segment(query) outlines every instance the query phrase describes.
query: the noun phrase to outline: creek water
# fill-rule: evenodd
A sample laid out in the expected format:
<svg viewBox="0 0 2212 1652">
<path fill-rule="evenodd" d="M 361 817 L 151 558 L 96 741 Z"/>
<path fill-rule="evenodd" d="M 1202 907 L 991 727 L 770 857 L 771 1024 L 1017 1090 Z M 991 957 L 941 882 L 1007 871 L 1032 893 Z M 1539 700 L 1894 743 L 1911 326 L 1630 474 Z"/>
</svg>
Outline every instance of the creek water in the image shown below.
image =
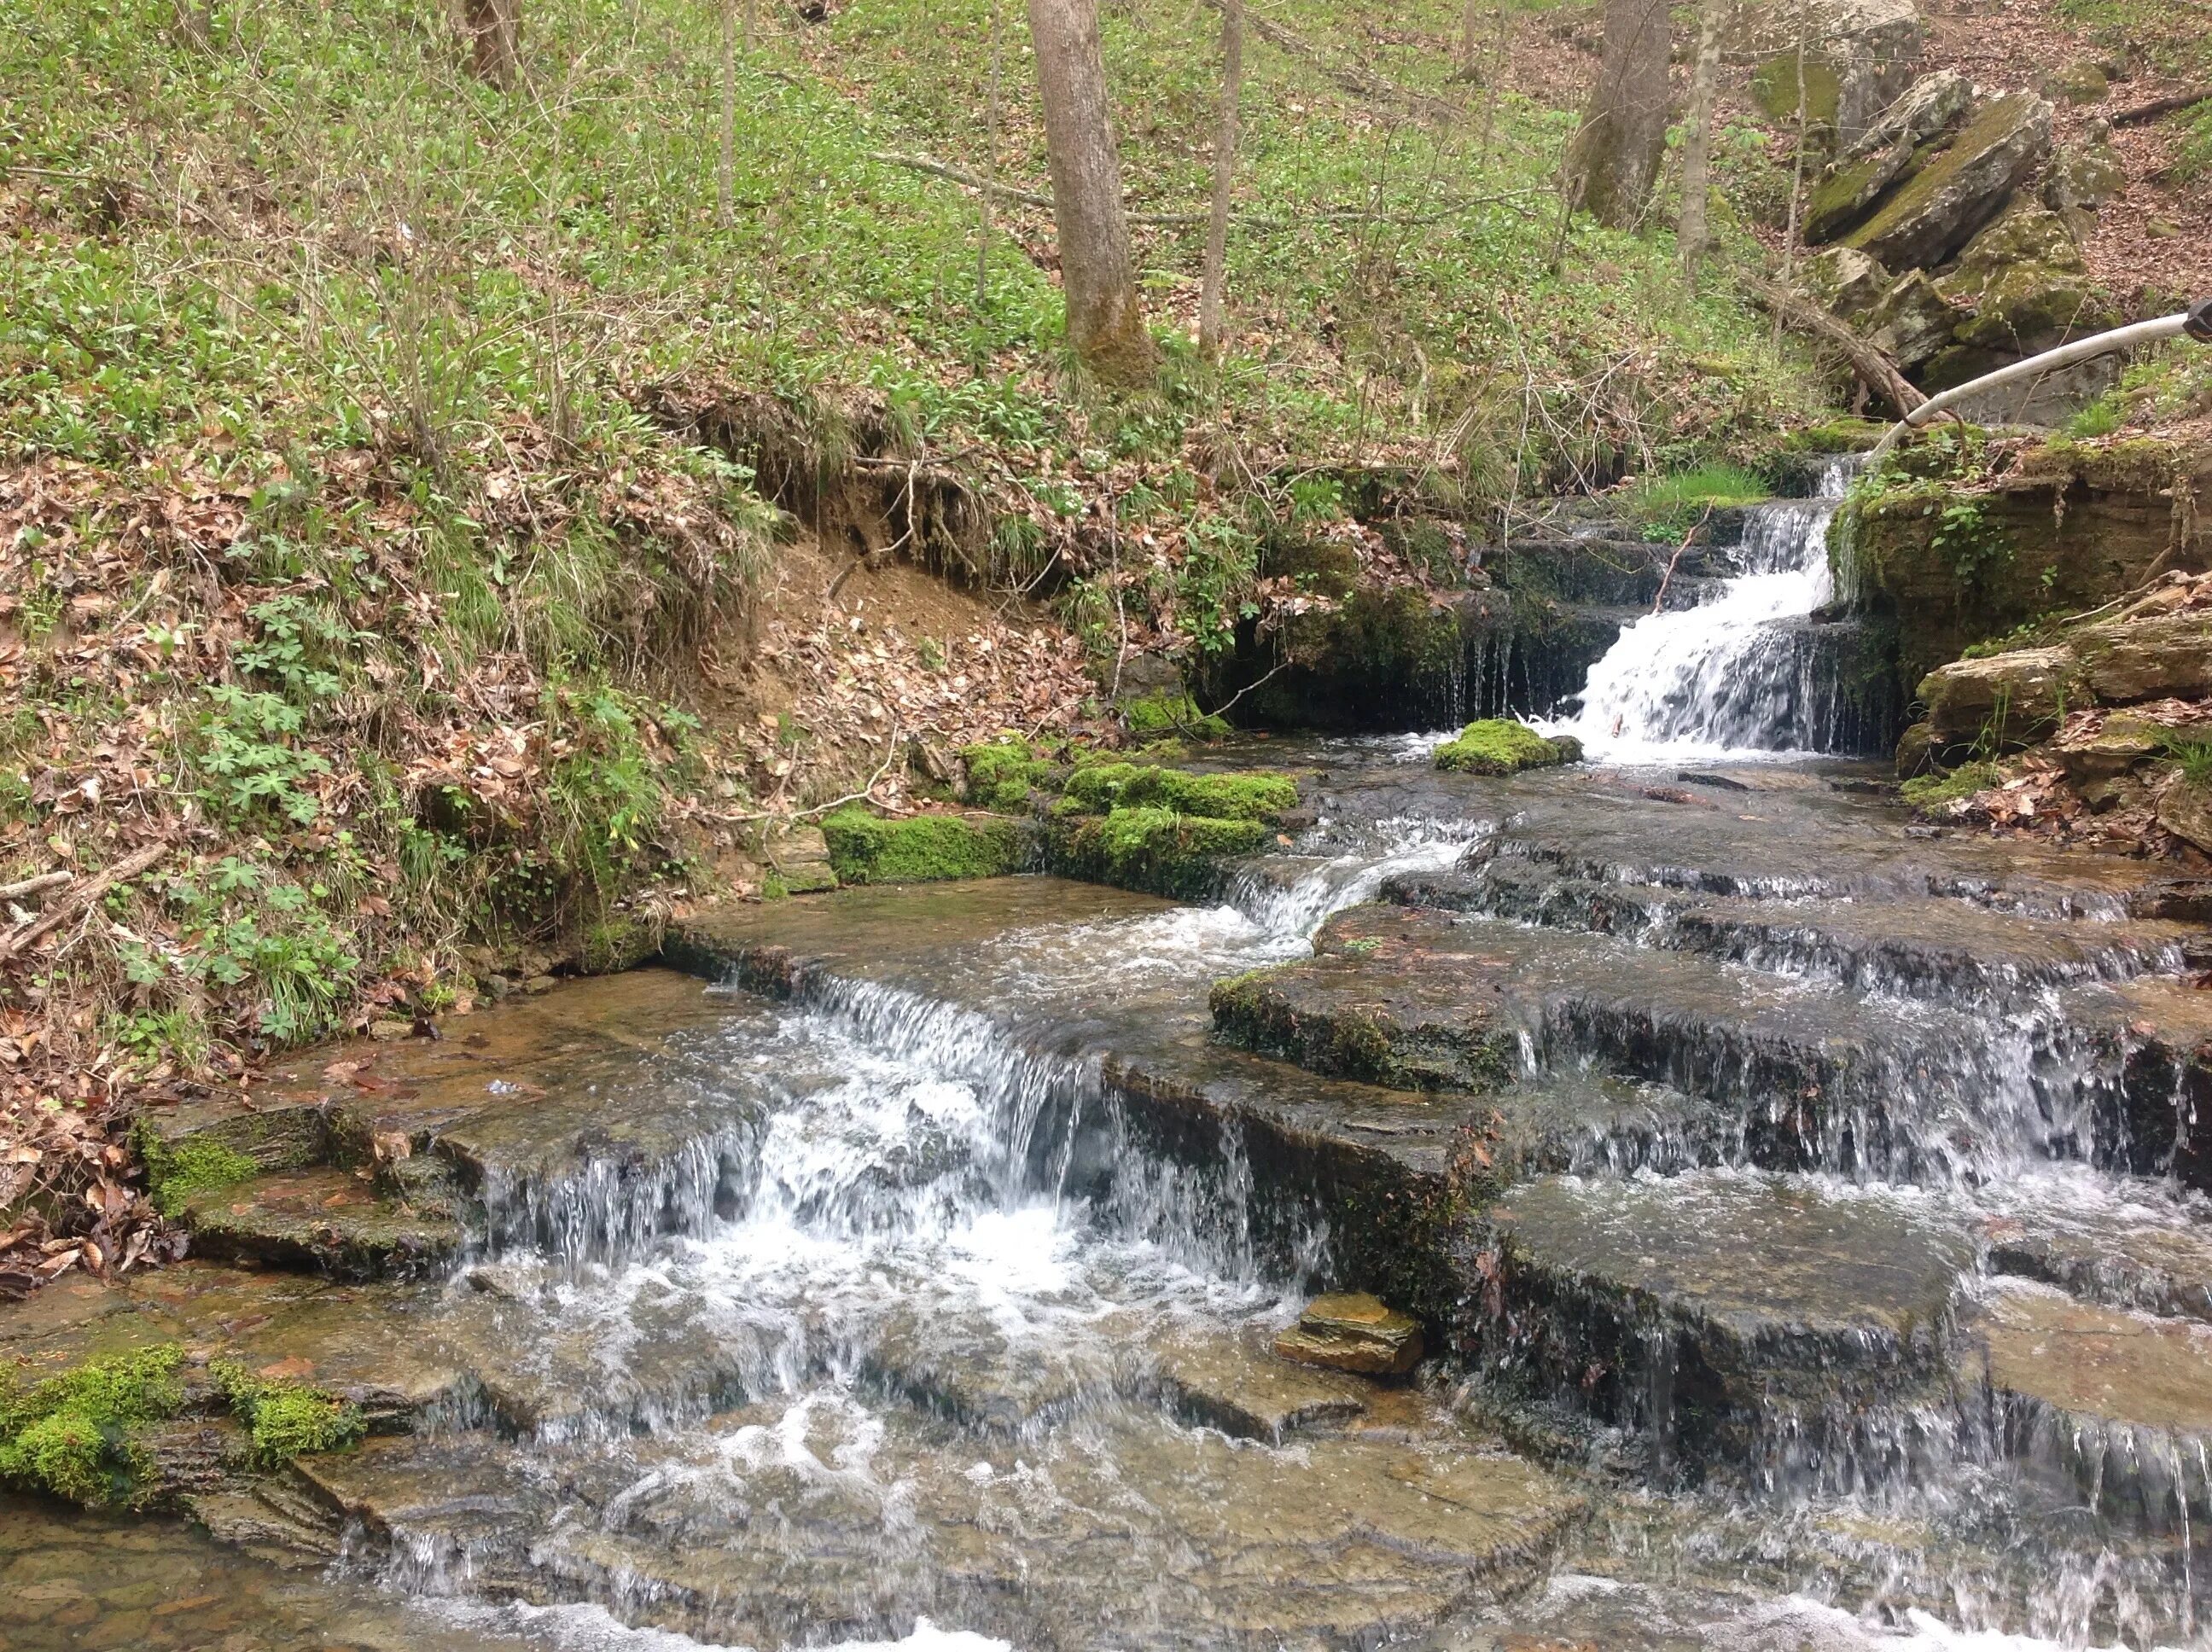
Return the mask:
<svg viewBox="0 0 2212 1652">
<path fill-rule="evenodd" d="M 451 1276 L 359 1300 L 415 1344 L 468 1350 L 469 1382 L 421 1431 L 316 1464 L 321 1511 L 343 1510 L 330 1552 L 0 1503 L 0 1644 L 20 1646 L 684 1649 L 1265 1647 L 1901 1649 L 2208 1646 L 2202 1459 L 2154 1427 L 2098 1439 L 2112 1481 L 2082 1489 L 2085 1424 L 2060 1410 L 1999 1422 L 1982 1377 L 1934 1344 L 1972 1316 L 2105 1312 L 2121 1334 L 2212 1338 L 2204 1200 L 2167 1175 L 2130 1175 L 2108 1119 L 2118 1067 L 2079 1029 L 2107 994 L 2180 971 L 2175 934 L 2130 922 L 2095 874 L 1996 864 L 1905 839 L 1893 811 L 1807 771 L 1751 770 L 1693 810 L 1673 775 L 1618 768 L 1507 785 L 1434 775 L 1417 740 L 1322 751 L 1318 824 L 1200 904 L 1179 906 L 1022 878 L 890 913 L 780 1002 L 729 988 L 653 1050 L 598 1070 L 581 1104 L 604 1121 L 654 1121 L 647 1167 L 600 1156 L 554 1173 L 519 1147 L 486 1169 L 473 1247 Z M 1350 1254 L 1350 1236 L 1231 1127 L 1182 1153 L 1135 1125 L 1108 1072 L 1117 1059 L 1176 1060 L 1265 1109 L 1341 1108 L 1311 1127 L 1389 1143 L 1440 1105 L 1344 1087 L 1208 1042 L 1207 987 L 1247 969 L 1306 957 L 1333 914 L 1413 894 L 1452 908 L 1460 968 L 1501 973 L 1520 1051 L 1505 1108 L 1540 1121 L 1548 1154 L 1502 1217 L 1597 1298 L 1705 1304 L 1644 1325 L 1633 1370 L 1545 1387 L 1535 1340 L 1496 1336 L 1408 1388 L 1277 1367 L 1267 1345 Z M 1616 758 L 1771 750 L 1792 714 L 1757 623 L 1825 599 L 1814 543 L 1844 477 L 1833 467 L 1820 497 L 1755 517 L 1742 573 L 1715 602 L 1638 623 L 1595 671 L 1574 730 Z M 1692 1388 L 1718 1349 L 1783 1348 L 1765 1403 L 1716 1430 Z M 1887 1321 L 1861 1315 L 1852 1290 L 1908 1305 Z M 2033 1250 L 2033 1279 L 1991 1260 Z"/>
<path fill-rule="evenodd" d="M 1740 570 L 1700 604 L 1645 616 L 1625 628 L 1613 647 L 1592 666 L 1575 712 L 1545 726 L 1546 732 L 1576 736 L 1595 758 L 1618 763 L 1659 763 L 1818 749 L 1819 698 L 1825 690 L 1789 621 L 1805 619 L 1834 596 L 1826 535 L 1854 471 L 1853 460 L 1837 459 L 1822 466 L 1813 498 L 1771 501 L 1749 508 L 1736 560 Z"/>
</svg>

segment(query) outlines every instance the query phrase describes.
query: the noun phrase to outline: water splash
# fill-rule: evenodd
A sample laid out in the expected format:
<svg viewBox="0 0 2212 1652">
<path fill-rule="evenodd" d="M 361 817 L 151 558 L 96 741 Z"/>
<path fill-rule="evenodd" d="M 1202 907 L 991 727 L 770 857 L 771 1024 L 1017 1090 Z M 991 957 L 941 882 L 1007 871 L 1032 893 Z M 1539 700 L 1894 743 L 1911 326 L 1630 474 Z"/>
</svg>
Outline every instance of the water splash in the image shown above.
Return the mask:
<svg viewBox="0 0 2212 1652">
<path fill-rule="evenodd" d="M 1611 650 L 1592 666 L 1576 714 L 1538 724 L 1544 732 L 1574 736 L 1595 756 L 1622 764 L 1704 760 L 1812 749 L 1822 711 L 1800 631 L 1780 623 L 1810 616 L 1834 595 L 1826 550 L 1827 531 L 1850 478 L 1854 460 L 1838 459 L 1824 466 L 1814 498 L 1764 504 L 1749 511 L 1740 558 L 1744 571 L 1702 604 L 1648 615 L 1625 629 Z"/>
</svg>

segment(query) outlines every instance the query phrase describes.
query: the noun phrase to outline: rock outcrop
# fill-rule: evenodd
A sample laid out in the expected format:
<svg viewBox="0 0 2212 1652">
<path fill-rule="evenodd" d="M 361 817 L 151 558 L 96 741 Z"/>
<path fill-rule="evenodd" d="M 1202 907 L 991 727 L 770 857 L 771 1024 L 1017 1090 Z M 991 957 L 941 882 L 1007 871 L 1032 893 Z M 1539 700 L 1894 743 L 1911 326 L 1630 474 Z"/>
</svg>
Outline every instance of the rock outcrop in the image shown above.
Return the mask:
<svg viewBox="0 0 2212 1652">
<path fill-rule="evenodd" d="M 1798 41 L 1804 39 L 1803 84 L 1808 113 L 1814 125 L 1830 130 L 1845 144 L 1856 142 L 1911 84 L 1921 64 L 1925 32 L 1913 0 L 1812 0 L 1800 10 L 1762 15 L 1755 45 L 1768 55 L 1754 77 L 1754 88 L 1765 106 L 1776 116 L 1794 115 L 1798 102 Z"/>
</svg>

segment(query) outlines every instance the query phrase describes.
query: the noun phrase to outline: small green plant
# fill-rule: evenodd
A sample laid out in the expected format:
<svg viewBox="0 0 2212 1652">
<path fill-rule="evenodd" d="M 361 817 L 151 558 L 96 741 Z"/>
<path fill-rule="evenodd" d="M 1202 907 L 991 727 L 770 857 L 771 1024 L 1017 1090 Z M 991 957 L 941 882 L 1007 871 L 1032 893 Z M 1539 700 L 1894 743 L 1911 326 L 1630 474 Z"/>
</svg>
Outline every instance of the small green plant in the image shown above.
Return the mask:
<svg viewBox="0 0 2212 1652">
<path fill-rule="evenodd" d="M 2118 395 L 2108 392 L 2077 412 L 2067 422 L 2064 428 L 2066 435 L 2077 439 L 2090 439 L 2111 434 L 2120 428 L 2124 419 L 2126 410 Z"/>
<path fill-rule="evenodd" d="M 224 817 L 243 820 L 270 810 L 300 827 L 313 823 L 321 811 L 313 784 L 332 769 L 327 758 L 295 744 L 305 721 L 301 709 L 281 695 L 220 683 L 207 689 L 208 706 L 198 721 L 198 766 L 210 779 L 200 795 Z"/>
<path fill-rule="evenodd" d="M 1642 525 L 1650 538 L 1677 541 L 1693 529 L 1708 510 L 1745 506 L 1769 497 L 1771 490 L 1755 473 L 1735 465 L 1713 463 L 1686 471 L 1646 477 L 1632 487 L 1624 503 L 1628 513 Z"/>
<path fill-rule="evenodd" d="M 2196 789 L 2212 789 L 2212 731 L 2186 731 L 2170 729 L 2160 731 L 2155 740 L 2161 755 L 2179 769 L 2184 784 Z"/>
</svg>

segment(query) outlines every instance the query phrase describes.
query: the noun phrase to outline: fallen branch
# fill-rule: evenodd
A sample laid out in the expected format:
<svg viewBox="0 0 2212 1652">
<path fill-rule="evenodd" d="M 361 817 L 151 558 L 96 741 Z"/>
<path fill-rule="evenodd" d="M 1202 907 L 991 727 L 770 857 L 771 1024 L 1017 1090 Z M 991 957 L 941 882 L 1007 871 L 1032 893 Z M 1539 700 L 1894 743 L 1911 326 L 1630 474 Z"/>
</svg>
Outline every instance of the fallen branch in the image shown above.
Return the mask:
<svg viewBox="0 0 2212 1652">
<path fill-rule="evenodd" d="M 1900 416 L 1910 415 L 1929 399 L 1905 379 L 1896 362 L 1821 306 L 1789 287 L 1747 276 L 1742 284 L 1754 299 L 1785 325 L 1839 349 L 1866 387 L 1890 404 Z"/>
<path fill-rule="evenodd" d="M 1662 611 L 1667 593 L 1683 554 L 1705 527 L 1714 512 L 1715 506 L 1709 501 L 1698 520 L 1674 550 L 1657 590 L 1651 612 L 1655 615 Z"/>
<path fill-rule="evenodd" d="M 2190 91 L 2162 97 L 2114 112 L 2108 118 L 2111 125 L 2117 127 L 2146 124 L 2168 114 L 2191 108 L 2201 102 L 2212 101 L 2212 87 L 2204 87 Z"/>
<path fill-rule="evenodd" d="M 29 897 L 66 884 L 73 881 L 74 874 L 65 872 L 58 872 L 40 875 L 7 884 L 0 884 L 0 900 L 13 900 Z"/>
<path fill-rule="evenodd" d="M 34 944 L 46 934 L 102 897 L 112 886 L 144 872 L 168 853 L 167 843 L 155 843 L 141 848 L 90 879 L 77 883 L 46 913 L 0 938 L 0 963 L 4 963 Z"/>
</svg>

